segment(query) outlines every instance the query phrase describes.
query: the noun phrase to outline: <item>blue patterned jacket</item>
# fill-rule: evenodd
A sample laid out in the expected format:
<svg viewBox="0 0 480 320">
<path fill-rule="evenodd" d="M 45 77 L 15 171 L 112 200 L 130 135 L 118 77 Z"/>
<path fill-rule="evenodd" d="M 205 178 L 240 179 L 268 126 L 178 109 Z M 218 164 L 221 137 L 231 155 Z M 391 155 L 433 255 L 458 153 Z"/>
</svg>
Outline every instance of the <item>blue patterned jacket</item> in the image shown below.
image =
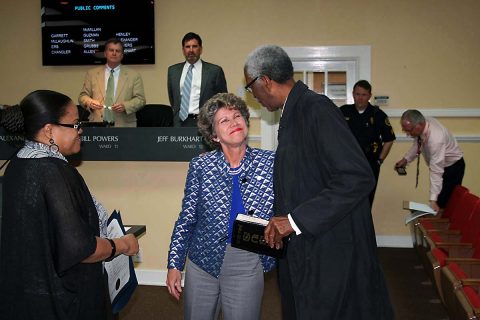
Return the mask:
<svg viewBox="0 0 480 320">
<path fill-rule="evenodd" d="M 168 268 L 184 269 L 187 253 L 190 260 L 211 275 L 218 278 L 223 261 L 227 244 L 228 225 L 231 205 L 232 179 L 229 173 L 229 166 L 222 151 L 213 151 L 195 158 L 190 163 L 186 183 L 182 209 L 173 229 L 168 259 Z M 247 147 L 245 156 L 242 161 L 243 169 L 239 176 L 241 192 L 244 205 L 247 211 L 254 210 L 253 215 L 269 220 L 273 213 L 273 174 L 274 152 Z M 261 255 L 260 258 L 265 272 L 270 271 L 275 266 L 275 258 Z"/>
</svg>

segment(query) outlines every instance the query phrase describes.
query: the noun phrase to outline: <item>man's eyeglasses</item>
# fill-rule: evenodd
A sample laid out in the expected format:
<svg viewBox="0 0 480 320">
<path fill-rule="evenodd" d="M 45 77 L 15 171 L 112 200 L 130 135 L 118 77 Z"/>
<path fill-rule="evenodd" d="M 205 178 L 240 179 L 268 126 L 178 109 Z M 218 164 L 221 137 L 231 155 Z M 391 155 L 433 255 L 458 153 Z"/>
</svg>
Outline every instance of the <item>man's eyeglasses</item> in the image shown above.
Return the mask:
<svg viewBox="0 0 480 320">
<path fill-rule="evenodd" d="M 259 80 L 259 76 L 256 77 L 247 84 L 244 88 L 246 91 L 252 93 L 252 91 L 251 87 L 258 78 Z"/>
<path fill-rule="evenodd" d="M 82 122 L 78 122 L 74 124 L 67 124 L 59 123 L 55 123 L 55 125 L 76 129 L 79 132 L 82 127 Z"/>
</svg>

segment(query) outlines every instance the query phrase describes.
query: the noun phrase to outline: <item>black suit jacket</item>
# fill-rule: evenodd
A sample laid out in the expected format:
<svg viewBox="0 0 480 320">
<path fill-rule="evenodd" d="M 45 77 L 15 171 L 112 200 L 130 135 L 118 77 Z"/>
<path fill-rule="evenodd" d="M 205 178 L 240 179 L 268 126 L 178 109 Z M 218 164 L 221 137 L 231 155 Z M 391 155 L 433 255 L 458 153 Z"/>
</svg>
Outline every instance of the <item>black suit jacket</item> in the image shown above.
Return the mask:
<svg viewBox="0 0 480 320">
<path fill-rule="evenodd" d="M 227 92 L 227 86 L 225 76 L 223 70 L 220 66 L 206 62 L 202 60 L 202 74 L 199 106 L 202 107 L 205 102 L 214 95 L 221 92 Z M 180 87 L 180 81 L 183 68 L 186 62 L 182 62 L 171 66 L 168 69 L 168 77 L 167 81 L 169 100 L 174 113 L 174 125 L 178 126 L 180 121 L 179 118 L 179 112 L 181 100 Z"/>
</svg>

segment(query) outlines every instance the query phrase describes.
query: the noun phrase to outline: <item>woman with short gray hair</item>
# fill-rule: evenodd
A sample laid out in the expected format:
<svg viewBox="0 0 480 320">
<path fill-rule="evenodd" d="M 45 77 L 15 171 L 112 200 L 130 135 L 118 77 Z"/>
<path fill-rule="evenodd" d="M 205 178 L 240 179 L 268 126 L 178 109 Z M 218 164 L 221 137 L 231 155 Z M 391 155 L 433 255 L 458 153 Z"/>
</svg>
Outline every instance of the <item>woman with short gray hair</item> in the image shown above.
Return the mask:
<svg viewBox="0 0 480 320">
<path fill-rule="evenodd" d="M 179 299 L 182 291 L 181 284 L 181 272 L 186 266 L 184 309 L 186 319 L 216 319 L 220 309 L 225 320 L 238 319 L 260 319 L 264 281 L 262 273 L 272 270 L 275 264 L 274 258 L 231 247 L 233 223 L 238 214 L 247 212 L 264 219 L 269 220 L 273 213 L 273 176 L 274 152 L 247 147 L 249 119 L 248 109 L 244 101 L 232 94 L 219 93 L 206 102 L 201 109 L 198 122 L 198 128 L 207 143 L 216 149 L 191 160 L 187 177 L 182 209 L 173 229 L 168 259 L 167 285 L 169 292 L 174 298 Z"/>
</svg>

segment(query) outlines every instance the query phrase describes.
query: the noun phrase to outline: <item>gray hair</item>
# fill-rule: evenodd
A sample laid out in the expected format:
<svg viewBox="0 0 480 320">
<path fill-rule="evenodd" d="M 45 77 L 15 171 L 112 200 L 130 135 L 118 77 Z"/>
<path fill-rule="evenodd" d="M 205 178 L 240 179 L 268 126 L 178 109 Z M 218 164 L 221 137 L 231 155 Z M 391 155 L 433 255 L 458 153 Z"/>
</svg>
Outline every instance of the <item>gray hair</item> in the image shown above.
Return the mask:
<svg viewBox="0 0 480 320">
<path fill-rule="evenodd" d="M 233 110 L 238 110 L 244 119 L 248 128 L 250 114 L 247 105 L 242 99 L 231 93 L 218 93 L 211 98 L 201 107 L 197 124 L 198 128 L 206 143 L 215 149 L 220 149 L 220 143 L 213 140 L 216 137 L 214 125 L 214 117 L 218 110 L 222 108 L 227 108 Z"/>
<path fill-rule="evenodd" d="M 407 110 L 402 114 L 401 121 L 407 121 L 411 123 L 411 124 L 415 126 L 421 123 L 425 123 L 425 119 L 421 112 L 417 110 L 413 109 L 408 109 L 410 110 Z"/>
<path fill-rule="evenodd" d="M 284 83 L 293 78 L 293 67 L 292 62 L 288 55 L 281 47 L 274 45 L 264 45 L 257 48 L 249 54 L 245 63 L 244 70 L 249 77 L 254 78 L 262 76 L 266 76 L 278 83 Z"/>
</svg>

